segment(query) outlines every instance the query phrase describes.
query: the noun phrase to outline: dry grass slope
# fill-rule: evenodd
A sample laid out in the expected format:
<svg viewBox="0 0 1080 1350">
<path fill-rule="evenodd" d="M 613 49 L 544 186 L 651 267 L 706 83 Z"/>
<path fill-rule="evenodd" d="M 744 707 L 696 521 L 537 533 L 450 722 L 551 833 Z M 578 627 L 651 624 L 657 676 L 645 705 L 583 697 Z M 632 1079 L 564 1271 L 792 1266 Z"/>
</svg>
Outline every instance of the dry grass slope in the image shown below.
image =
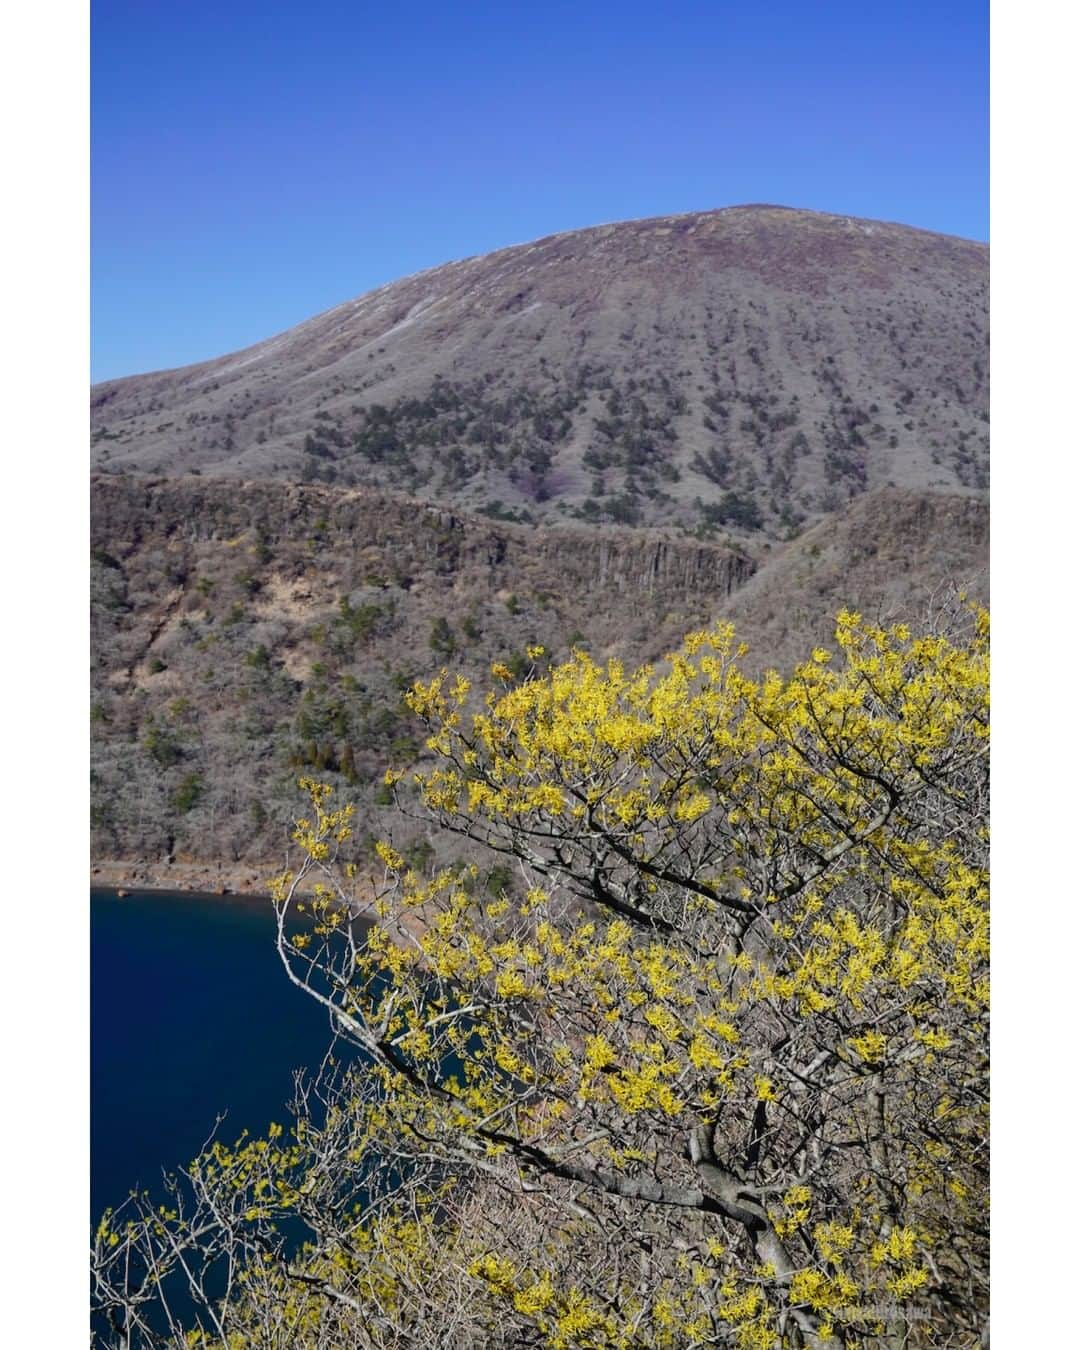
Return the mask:
<svg viewBox="0 0 1080 1350">
<path fill-rule="evenodd" d="M 748 207 L 608 225 L 569 233 L 436 268 L 375 290 L 248 350 L 195 366 L 100 384 L 92 393 L 93 463 L 104 472 L 188 473 L 386 488 L 503 519 L 578 524 L 670 525 L 745 538 L 784 539 L 875 487 L 981 491 L 987 478 L 987 247 L 896 225 L 772 207 Z"/>
</svg>

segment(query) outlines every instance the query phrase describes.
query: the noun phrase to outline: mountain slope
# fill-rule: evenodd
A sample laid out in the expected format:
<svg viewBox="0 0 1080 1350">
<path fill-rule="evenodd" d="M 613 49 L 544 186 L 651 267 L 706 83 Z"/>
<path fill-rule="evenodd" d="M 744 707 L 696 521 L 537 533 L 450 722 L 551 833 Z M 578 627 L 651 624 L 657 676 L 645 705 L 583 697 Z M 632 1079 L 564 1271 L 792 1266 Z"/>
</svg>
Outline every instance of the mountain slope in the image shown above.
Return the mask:
<svg viewBox="0 0 1080 1350">
<path fill-rule="evenodd" d="M 423 734 L 400 703 L 401 688 L 446 666 L 471 677 L 478 692 L 493 685 L 493 660 L 521 675 L 529 669 L 528 646 L 543 644 L 546 660 L 562 661 L 574 645 L 633 664 L 660 659 L 689 630 L 729 617 L 752 646 L 744 667 L 788 666 L 818 644 L 829 645 L 839 607 L 888 608 L 915 621 L 950 579 L 963 579 L 976 595 L 985 592 L 987 505 L 967 495 L 875 492 L 784 548 L 763 549 L 760 565 L 735 550 L 649 531 L 525 529 L 370 492 L 318 486 L 96 475 L 91 481 L 93 626 L 92 755 L 94 857 L 154 865 L 142 875 L 206 886 L 210 880 L 182 870 L 224 864 L 247 868 L 243 884 L 257 885 L 280 859 L 296 804 L 296 776 L 315 772 L 359 805 L 364 828 L 423 849 L 416 827 L 385 807 L 380 781 L 387 764 L 407 765 L 422 754 Z"/>
<path fill-rule="evenodd" d="M 580 230 L 438 268 L 382 288 L 233 357 L 99 385 L 92 392 L 93 854 L 170 884 L 203 886 L 226 865 L 249 886 L 280 858 L 300 772 L 316 772 L 358 803 L 366 825 L 427 857 L 418 826 L 384 810 L 383 768 L 423 756 L 422 737 L 401 705 L 401 689 L 448 664 L 487 688 L 493 660 L 522 676 L 538 643 L 557 661 L 576 645 L 632 663 L 659 659 L 689 629 L 730 617 L 749 644 L 748 668 L 789 667 L 815 645 L 829 645 L 835 612 L 845 606 L 919 621 L 956 582 L 985 597 L 987 556 L 987 248 L 899 226 L 768 207 L 749 207 Z"/>
<path fill-rule="evenodd" d="M 887 488 L 864 495 L 770 556 L 726 603 L 724 613 L 753 644 L 745 666 L 759 672 L 770 665 L 788 672 L 816 644 L 831 647 L 835 617 L 842 608 L 854 609 L 875 620 L 902 621 L 931 630 L 960 592 L 978 603 L 989 603 L 989 508 L 984 496 L 918 492 Z"/>
<path fill-rule="evenodd" d="M 93 851 L 96 858 L 208 860 L 279 859 L 296 803 L 296 775 L 317 772 L 361 804 L 366 827 L 401 831 L 401 820 L 378 814 L 379 786 L 388 763 L 410 764 L 422 751 L 423 735 L 401 704 L 402 689 L 448 665 L 471 676 L 479 689 L 489 687 L 495 660 L 521 675 L 531 667 L 525 649 L 541 643 L 548 659 L 565 659 L 575 643 L 632 662 L 660 657 L 689 629 L 709 622 L 755 567 L 749 557 L 713 543 L 671 539 L 652 531 L 526 529 L 364 490 L 184 478 L 94 476 L 91 481 Z"/>
<path fill-rule="evenodd" d="M 191 367 L 104 383 L 92 391 L 93 464 L 105 472 L 184 473 L 384 488 L 490 515 L 529 521 L 675 525 L 751 538 L 785 538 L 872 488 L 981 490 L 987 480 L 987 247 L 902 226 L 772 207 L 746 207 L 582 229 L 437 268 L 383 287 L 243 352 Z"/>
</svg>

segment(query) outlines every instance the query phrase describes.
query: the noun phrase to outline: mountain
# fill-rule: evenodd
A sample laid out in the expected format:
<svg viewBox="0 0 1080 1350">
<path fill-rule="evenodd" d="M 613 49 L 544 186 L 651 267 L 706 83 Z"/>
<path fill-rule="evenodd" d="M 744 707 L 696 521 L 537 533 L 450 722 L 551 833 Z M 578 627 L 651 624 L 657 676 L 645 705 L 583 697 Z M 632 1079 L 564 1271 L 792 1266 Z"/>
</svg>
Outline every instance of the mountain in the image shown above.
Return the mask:
<svg viewBox="0 0 1080 1350">
<path fill-rule="evenodd" d="M 783 539 L 875 488 L 976 491 L 986 488 L 988 425 L 988 246 L 902 226 L 769 206 L 747 206 L 582 229 L 442 266 L 379 288 L 247 350 L 187 368 L 106 382 L 92 390 L 92 464 L 102 473 L 183 474 L 311 482 L 394 491 L 491 517 L 530 522 L 673 526 L 752 539 Z"/>
<path fill-rule="evenodd" d="M 987 592 L 987 247 L 901 226 L 771 207 L 746 207 L 580 230 L 441 267 L 381 288 L 243 352 L 195 366 L 109 382 L 92 389 L 92 848 L 97 880 L 253 888 L 281 861 L 301 773 L 316 773 L 358 804 L 365 831 L 390 836 L 422 867 L 445 844 L 387 807 L 382 771 L 424 757 L 423 738 L 400 702 L 402 689 L 448 665 L 488 688 L 493 661 L 525 676 L 530 646 L 544 645 L 541 667 L 579 647 L 632 664 L 661 660 L 685 631 L 730 617 L 751 647 L 745 666 L 789 668 L 814 645 L 828 645 L 839 608 L 930 622 L 957 586 L 984 600 Z"/>
</svg>

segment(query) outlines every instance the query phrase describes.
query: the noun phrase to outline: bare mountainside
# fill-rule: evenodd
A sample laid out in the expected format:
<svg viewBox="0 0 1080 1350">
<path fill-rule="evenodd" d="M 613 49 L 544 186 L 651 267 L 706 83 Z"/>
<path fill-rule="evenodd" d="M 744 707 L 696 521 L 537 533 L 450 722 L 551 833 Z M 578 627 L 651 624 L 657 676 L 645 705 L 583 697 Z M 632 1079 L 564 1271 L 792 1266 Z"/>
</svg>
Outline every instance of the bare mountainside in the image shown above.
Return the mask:
<svg viewBox="0 0 1080 1350">
<path fill-rule="evenodd" d="M 689 630 L 729 616 L 752 645 L 746 666 L 784 665 L 831 638 L 833 615 L 844 603 L 914 619 L 951 580 L 986 594 L 987 503 L 970 495 L 874 491 L 786 546 L 761 547 L 758 561 L 736 549 L 651 531 L 527 529 L 366 490 L 267 483 L 96 475 L 92 480 L 93 691 L 92 696 L 93 852 L 96 861 L 126 860 L 142 879 L 206 886 L 228 866 L 238 885 L 257 886 L 279 862 L 296 804 L 296 777 L 313 772 L 337 785 L 339 796 L 358 802 L 365 828 L 394 840 L 422 865 L 446 840 L 428 839 L 387 807 L 382 775 L 389 762 L 403 767 L 423 757 L 423 735 L 401 703 L 402 688 L 447 666 L 473 678 L 478 693 L 495 683 L 489 665 L 499 661 L 518 679 L 579 647 L 632 664 L 660 659 Z"/>
<path fill-rule="evenodd" d="M 93 465 L 106 473 L 177 474 L 300 481 L 396 491 L 467 511 L 518 521 L 676 526 L 752 540 L 787 538 L 870 489 L 980 491 L 987 481 L 987 307 L 989 254 L 985 245 L 895 225 L 762 205 L 634 221 L 575 231 L 439 267 L 380 288 L 243 352 L 186 368 L 107 382 L 92 390 Z"/>
</svg>

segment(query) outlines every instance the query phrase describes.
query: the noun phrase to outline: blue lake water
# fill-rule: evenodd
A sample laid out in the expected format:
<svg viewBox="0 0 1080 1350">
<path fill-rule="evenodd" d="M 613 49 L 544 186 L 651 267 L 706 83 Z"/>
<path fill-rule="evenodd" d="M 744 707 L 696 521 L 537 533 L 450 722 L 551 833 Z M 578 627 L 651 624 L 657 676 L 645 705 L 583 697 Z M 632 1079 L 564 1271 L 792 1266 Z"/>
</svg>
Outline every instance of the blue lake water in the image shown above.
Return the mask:
<svg viewBox="0 0 1080 1350">
<path fill-rule="evenodd" d="M 228 1113 L 219 1134 L 232 1141 L 245 1128 L 261 1134 L 272 1119 L 286 1124 L 294 1069 L 318 1067 L 331 1039 L 326 1013 L 288 982 L 274 946 L 275 926 L 271 903 L 210 898 L 135 895 L 120 899 L 108 892 L 91 892 L 91 1214 L 94 1223 L 107 1205 L 119 1205 L 133 1186 L 159 1191 L 162 1169 L 186 1165 L 199 1152 L 219 1113 Z"/>
</svg>

